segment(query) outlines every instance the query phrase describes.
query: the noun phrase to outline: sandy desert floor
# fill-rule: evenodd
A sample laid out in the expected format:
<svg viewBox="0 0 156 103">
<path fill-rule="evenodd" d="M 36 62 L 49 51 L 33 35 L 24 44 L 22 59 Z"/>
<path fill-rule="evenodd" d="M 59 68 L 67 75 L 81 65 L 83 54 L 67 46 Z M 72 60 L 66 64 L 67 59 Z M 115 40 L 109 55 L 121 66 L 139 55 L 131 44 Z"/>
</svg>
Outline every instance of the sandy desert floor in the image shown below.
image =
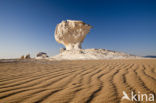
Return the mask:
<svg viewBox="0 0 156 103">
<path fill-rule="evenodd" d="M 156 94 L 156 59 L 151 59 L 141 60 L 94 60 L 86 61 L 88 60 L 78 61 L 50 61 L 52 62 L 44 61 L 35 61 L 27 60 L 29 61 L 7 62 L 0 62 L 0 103 L 133 103 L 128 100 L 121 100 L 122 96 L 123 96 L 122 92 L 125 91 L 129 96 L 132 90 L 135 93 L 144 93 L 149 94 L 151 93 Z M 154 103 L 156 103 L 156 96 Z M 137 103 L 143 103 L 142 101 Z"/>
</svg>

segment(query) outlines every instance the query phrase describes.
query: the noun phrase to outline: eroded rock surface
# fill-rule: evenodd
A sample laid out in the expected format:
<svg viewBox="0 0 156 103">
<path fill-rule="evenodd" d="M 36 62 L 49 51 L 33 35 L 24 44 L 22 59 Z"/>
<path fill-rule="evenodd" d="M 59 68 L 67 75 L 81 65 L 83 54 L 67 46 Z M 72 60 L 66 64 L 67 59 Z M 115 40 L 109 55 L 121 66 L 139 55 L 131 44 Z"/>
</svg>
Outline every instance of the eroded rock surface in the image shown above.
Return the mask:
<svg viewBox="0 0 156 103">
<path fill-rule="evenodd" d="M 90 25 L 85 23 L 81 21 L 71 20 L 66 20 L 68 21 L 63 21 L 56 26 L 55 33 L 55 38 L 57 42 L 63 44 L 66 48 L 66 50 L 74 50 L 72 49 L 76 50 L 81 49 L 81 44 L 88 33 L 90 31 L 91 27 Z"/>
</svg>

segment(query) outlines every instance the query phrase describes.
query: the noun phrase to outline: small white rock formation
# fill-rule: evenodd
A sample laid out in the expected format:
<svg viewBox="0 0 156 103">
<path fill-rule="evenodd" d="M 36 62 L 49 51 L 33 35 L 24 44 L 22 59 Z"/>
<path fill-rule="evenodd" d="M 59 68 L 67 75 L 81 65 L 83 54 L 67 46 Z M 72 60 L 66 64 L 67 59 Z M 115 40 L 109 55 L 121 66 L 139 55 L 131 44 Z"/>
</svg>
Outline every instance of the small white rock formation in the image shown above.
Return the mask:
<svg viewBox="0 0 156 103">
<path fill-rule="evenodd" d="M 47 54 L 48 53 L 40 52 L 36 55 L 36 59 L 45 59 L 49 57 Z"/>
<path fill-rule="evenodd" d="M 90 25 L 86 24 L 85 23 L 81 21 L 67 20 L 68 21 L 63 21 L 56 26 L 55 35 L 55 37 L 56 41 L 64 45 L 67 48 L 61 48 L 60 50 L 60 54 L 59 54 L 55 56 L 50 58 L 50 60 L 89 60 L 93 59 L 97 60 L 102 59 L 131 59 L 140 58 L 142 57 L 133 56 L 135 55 L 130 55 L 125 53 L 112 51 L 103 49 L 81 49 L 81 44 L 89 31 L 90 31 L 91 27 Z"/>
<path fill-rule="evenodd" d="M 57 42 L 63 44 L 66 48 L 66 50 L 72 50 L 72 49 L 76 50 L 81 49 L 81 44 L 89 31 L 90 31 L 91 27 L 91 26 L 81 21 L 69 20 L 65 21 L 63 21 L 56 26 L 55 34 L 55 38 Z"/>
</svg>

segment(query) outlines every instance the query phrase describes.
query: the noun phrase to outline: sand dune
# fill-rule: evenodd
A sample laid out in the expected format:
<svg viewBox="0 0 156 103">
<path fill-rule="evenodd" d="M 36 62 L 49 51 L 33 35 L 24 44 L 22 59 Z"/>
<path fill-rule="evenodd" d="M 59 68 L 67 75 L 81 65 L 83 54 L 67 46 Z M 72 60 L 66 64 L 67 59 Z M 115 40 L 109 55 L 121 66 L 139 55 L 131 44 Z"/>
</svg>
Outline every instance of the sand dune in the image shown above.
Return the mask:
<svg viewBox="0 0 156 103">
<path fill-rule="evenodd" d="M 135 93 L 144 93 L 149 94 L 151 93 L 156 94 L 156 59 L 139 59 L 137 60 L 88 60 L 66 61 L 44 61 L 40 62 L 34 61 L 35 62 L 30 61 L 6 62 L 0 62 L 0 103 L 133 103 L 128 100 L 121 100 L 124 91 L 130 96 L 131 90 Z M 139 103 L 143 103 L 142 101 Z"/>
</svg>

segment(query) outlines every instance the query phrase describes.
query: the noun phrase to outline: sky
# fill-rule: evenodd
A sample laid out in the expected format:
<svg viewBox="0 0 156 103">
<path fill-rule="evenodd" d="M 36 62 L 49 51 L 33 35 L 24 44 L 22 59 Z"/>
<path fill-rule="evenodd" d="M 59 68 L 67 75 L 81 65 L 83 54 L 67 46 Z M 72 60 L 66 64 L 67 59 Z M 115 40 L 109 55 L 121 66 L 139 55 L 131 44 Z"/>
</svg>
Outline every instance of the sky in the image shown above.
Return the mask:
<svg viewBox="0 0 156 103">
<path fill-rule="evenodd" d="M 86 37 L 82 45 L 83 49 L 92 48 L 103 48 L 105 49 L 119 51 L 140 56 L 151 55 L 156 55 L 156 0 L 0 0 L 0 58 L 17 58 L 23 55 L 30 53 L 33 58 L 38 52 L 46 52 L 49 56 L 53 56 L 59 53 L 59 49 L 65 46 L 57 43 L 54 38 L 54 33 L 56 25 L 63 20 L 81 20 L 88 24 L 92 25 L 93 27 L 90 32 Z"/>
</svg>

